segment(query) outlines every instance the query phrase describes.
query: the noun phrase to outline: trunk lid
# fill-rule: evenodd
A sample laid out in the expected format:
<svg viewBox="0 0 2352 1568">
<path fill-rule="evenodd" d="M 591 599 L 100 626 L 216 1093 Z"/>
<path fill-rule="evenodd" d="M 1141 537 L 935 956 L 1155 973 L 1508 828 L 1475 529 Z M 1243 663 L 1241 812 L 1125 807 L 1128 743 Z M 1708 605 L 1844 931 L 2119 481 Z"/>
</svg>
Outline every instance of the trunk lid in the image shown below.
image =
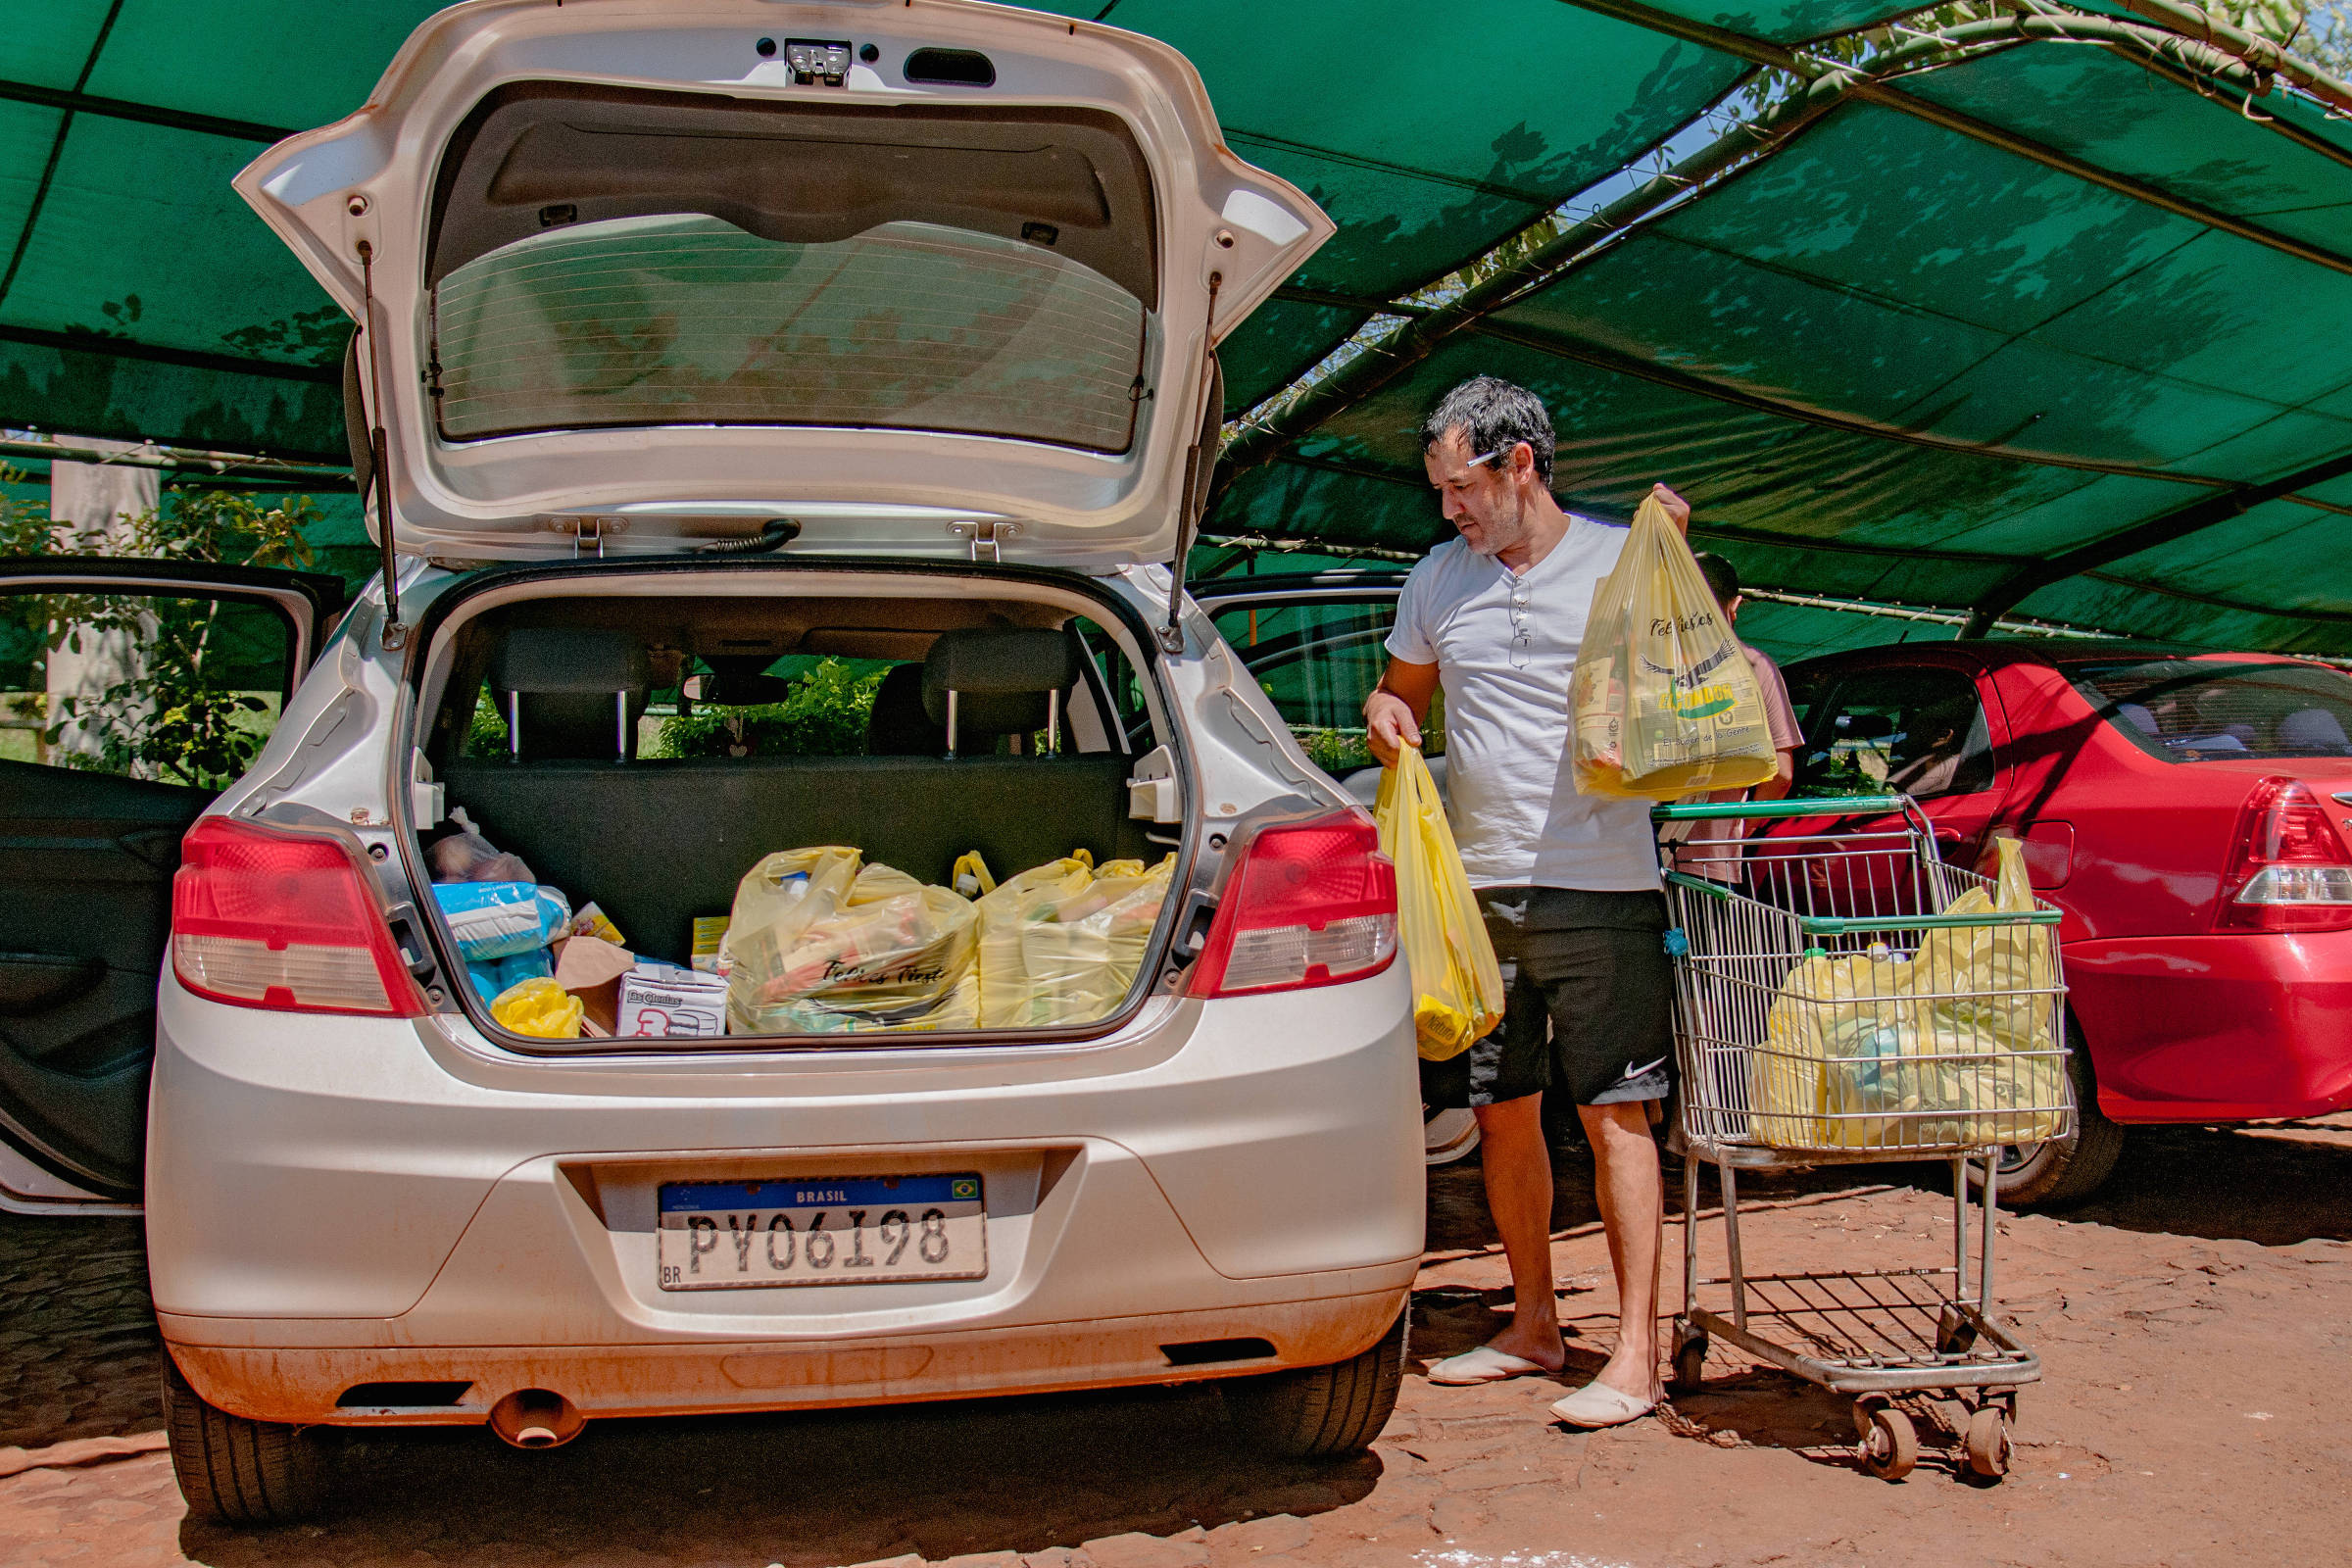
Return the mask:
<svg viewBox="0 0 2352 1568">
<path fill-rule="evenodd" d="M 765 0 L 486 0 L 445 11 L 418 27 L 358 114 L 273 146 L 236 178 L 237 189 L 377 341 L 346 380 L 383 432 L 398 549 L 471 560 L 671 551 L 792 518 L 802 551 L 962 556 L 993 535 L 999 559 L 1107 565 L 1173 555 L 1190 450 L 1201 437 L 1212 347 L 1333 231 L 1302 193 L 1227 151 L 1196 72 L 1168 46 L 1108 27 L 958 0 L 781 5 Z"/>
</svg>

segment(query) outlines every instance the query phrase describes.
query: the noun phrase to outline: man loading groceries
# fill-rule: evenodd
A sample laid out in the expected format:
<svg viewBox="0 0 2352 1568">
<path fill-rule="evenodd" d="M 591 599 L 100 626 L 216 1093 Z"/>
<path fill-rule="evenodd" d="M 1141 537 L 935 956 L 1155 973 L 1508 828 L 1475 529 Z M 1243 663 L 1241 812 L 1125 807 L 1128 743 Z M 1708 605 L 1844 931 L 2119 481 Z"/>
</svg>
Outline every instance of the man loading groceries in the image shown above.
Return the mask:
<svg viewBox="0 0 2352 1568">
<path fill-rule="evenodd" d="M 1514 1316 L 1492 1342 L 1430 1367 L 1432 1383 L 1466 1384 L 1559 1372 L 1566 1360 L 1554 1295 L 1549 1230 L 1553 1181 L 1540 1108 L 1547 1087 L 1572 1095 L 1594 1155 L 1597 1197 L 1621 1304 L 1618 1345 L 1595 1380 L 1551 1406 L 1553 1415 L 1577 1427 L 1612 1426 L 1643 1416 L 1664 1396 L 1657 1370 L 1656 1309 L 1663 1183 L 1648 1112 L 1670 1088 L 1672 982 L 1648 803 L 1579 795 L 1570 767 L 1570 682 L 1596 585 L 1614 568 L 1629 532 L 1564 512 L 1548 490 L 1555 436 L 1545 408 L 1529 390 L 1483 375 L 1452 389 L 1422 424 L 1426 472 L 1457 533 L 1413 568 L 1399 598 L 1386 673 L 1364 707 L 1370 747 L 1385 766 L 1421 738 L 1419 726 L 1439 686 L 1445 688 L 1449 819 L 1506 983 L 1503 1023 L 1461 1055 L 1423 1067 L 1423 1100 L 1435 1107 L 1472 1106 L 1481 1132 L 1486 1192 L 1514 1281 Z M 1651 493 L 1687 530 L 1689 506 L 1661 484 Z"/>
</svg>

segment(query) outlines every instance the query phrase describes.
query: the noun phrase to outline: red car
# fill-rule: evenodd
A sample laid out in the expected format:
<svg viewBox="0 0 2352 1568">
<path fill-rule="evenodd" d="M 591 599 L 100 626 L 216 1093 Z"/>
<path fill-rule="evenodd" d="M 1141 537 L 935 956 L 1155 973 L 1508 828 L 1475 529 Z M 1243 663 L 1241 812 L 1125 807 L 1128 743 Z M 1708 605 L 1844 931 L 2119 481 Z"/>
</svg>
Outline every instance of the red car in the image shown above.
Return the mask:
<svg viewBox="0 0 2352 1568">
<path fill-rule="evenodd" d="M 2016 1152 L 2004 1166 L 2003 1192 L 2015 1201 L 2061 1201 L 2089 1194 L 2114 1166 L 2127 1125 L 2312 1116 L 2352 1108 L 2352 678 L 2328 666 L 2279 655 L 2211 653 L 2110 641 L 1992 640 L 1870 648 L 1794 663 L 1786 671 L 1805 729 L 1796 791 L 1847 793 L 1886 783 L 1913 795 L 1933 823 L 1946 861 L 1988 863 L 1994 836 L 2023 839 L 2034 884 L 2065 912 L 2061 932 L 2081 1112 L 2079 1131 L 2063 1142 Z"/>
</svg>

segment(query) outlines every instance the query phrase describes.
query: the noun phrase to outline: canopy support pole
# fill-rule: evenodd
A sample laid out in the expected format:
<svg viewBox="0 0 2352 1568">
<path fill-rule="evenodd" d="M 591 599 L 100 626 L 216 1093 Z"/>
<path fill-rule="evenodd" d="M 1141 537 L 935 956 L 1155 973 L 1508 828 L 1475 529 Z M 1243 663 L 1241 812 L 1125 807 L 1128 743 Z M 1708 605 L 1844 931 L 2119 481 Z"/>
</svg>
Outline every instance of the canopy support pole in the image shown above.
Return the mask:
<svg viewBox="0 0 2352 1568">
<path fill-rule="evenodd" d="M 2263 484 L 2245 486 L 2170 511 L 2110 536 L 2048 560 L 2030 563 L 2000 581 L 1972 604 L 1970 617 L 1960 634 L 1965 637 L 1985 636 L 1997 619 L 2039 589 L 2229 521 L 2263 504 L 2289 497 L 2293 491 L 2352 473 L 2352 453 L 2344 453 Z"/>
</svg>

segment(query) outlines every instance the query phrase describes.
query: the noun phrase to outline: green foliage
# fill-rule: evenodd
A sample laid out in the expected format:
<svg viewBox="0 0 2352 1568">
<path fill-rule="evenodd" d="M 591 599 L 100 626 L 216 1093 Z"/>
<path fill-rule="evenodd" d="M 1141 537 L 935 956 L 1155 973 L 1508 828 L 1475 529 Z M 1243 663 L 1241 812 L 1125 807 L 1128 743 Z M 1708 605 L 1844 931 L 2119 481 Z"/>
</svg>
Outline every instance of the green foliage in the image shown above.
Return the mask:
<svg viewBox="0 0 2352 1568">
<path fill-rule="evenodd" d="M 867 719 L 884 673 L 880 669 L 862 674 L 837 659 L 826 658 L 794 682 L 789 697 L 782 703 L 736 708 L 710 708 L 662 720 L 657 737 L 644 754 L 652 759 L 681 758 L 851 756 L 862 754 Z"/>
<path fill-rule="evenodd" d="M 478 696 L 461 755 L 477 758 L 508 756 L 510 749 L 510 729 L 505 715 L 498 708 L 490 692 L 485 688 Z"/>
<path fill-rule="evenodd" d="M 44 653 L 84 651 L 111 637 L 134 650 L 128 673 L 97 693 L 57 697 L 47 706 L 42 739 L 54 748 L 71 732 L 96 749 L 63 754 L 67 765 L 219 789 L 243 773 L 268 738 L 270 705 L 249 691 L 251 646 L 239 646 L 238 626 L 256 613 L 240 604 L 130 594 L 25 595 L 6 602 L 7 628 Z M 174 489 L 157 510 L 118 519 L 114 528 L 61 529 L 36 506 L 13 502 L 0 507 L 0 551 L 15 555 L 106 556 L 299 568 L 314 560 L 305 532 L 321 515 L 309 497 L 272 499 L 220 491 Z"/>
<path fill-rule="evenodd" d="M 1337 777 L 1376 764 L 1361 729 L 1320 728 L 1294 725 L 1293 734 L 1311 761 L 1325 772 Z"/>
</svg>

